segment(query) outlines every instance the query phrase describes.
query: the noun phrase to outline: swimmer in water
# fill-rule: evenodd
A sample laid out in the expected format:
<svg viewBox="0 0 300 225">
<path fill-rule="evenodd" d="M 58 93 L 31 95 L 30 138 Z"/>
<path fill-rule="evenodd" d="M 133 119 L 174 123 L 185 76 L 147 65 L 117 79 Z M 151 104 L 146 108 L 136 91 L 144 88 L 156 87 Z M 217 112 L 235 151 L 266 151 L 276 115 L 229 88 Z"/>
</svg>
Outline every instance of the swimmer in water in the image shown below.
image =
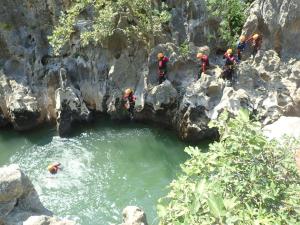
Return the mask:
<svg viewBox="0 0 300 225">
<path fill-rule="evenodd" d="M 52 175 L 53 173 L 53 175 L 57 173 L 59 169 L 61 169 L 60 165 L 61 167 L 61 164 L 57 162 L 55 163 L 53 163 L 48 166 L 48 170 Z"/>
</svg>

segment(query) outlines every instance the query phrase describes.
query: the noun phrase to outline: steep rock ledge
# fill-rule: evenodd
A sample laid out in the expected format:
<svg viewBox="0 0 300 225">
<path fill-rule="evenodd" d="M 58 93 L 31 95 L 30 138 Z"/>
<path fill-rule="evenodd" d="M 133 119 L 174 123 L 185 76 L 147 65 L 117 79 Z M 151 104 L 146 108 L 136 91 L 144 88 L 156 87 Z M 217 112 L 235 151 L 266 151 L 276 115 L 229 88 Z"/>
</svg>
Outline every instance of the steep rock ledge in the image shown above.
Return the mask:
<svg viewBox="0 0 300 225">
<path fill-rule="evenodd" d="M 74 35 L 61 58 L 51 57 L 51 49 L 48 44 L 47 37 L 58 17 L 60 11 L 69 5 L 69 1 L 47 1 L 47 3 L 15 0 L 3 2 L 4 11 L 0 16 L 3 25 L 0 29 L 0 43 L 3 49 L 0 55 L 0 116 L 0 128 L 11 123 L 15 129 L 22 130 L 31 129 L 46 121 L 56 121 L 60 136 L 68 134 L 74 122 L 90 121 L 94 112 L 110 115 L 112 119 L 129 119 L 128 114 L 122 103 L 122 91 L 129 87 L 134 89 L 137 97 L 135 117 L 136 121 L 145 121 L 156 122 L 176 130 L 181 139 L 195 141 L 216 135 L 215 131 L 208 128 L 207 123 L 226 108 L 234 115 L 240 107 L 246 107 L 258 115 L 265 124 L 274 122 L 282 115 L 299 116 L 299 65 L 297 49 L 290 46 L 300 40 L 298 26 L 300 2 L 296 0 L 286 0 L 281 3 L 257 0 L 253 4 L 251 13 L 243 32 L 249 34 L 253 31 L 262 32 L 264 39 L 264 49 L 259 52 L 255 58 L 250 58 L 239 65 L 234 83 L 231 87 L 220 78 L 221 70 L 219 58 L 212 53 L 210 56 L 213 66 L 200 80 L 194 81 L 199 68 L 195 55 L 203 44 L 215 45 L 204 38 L 216 31 L 216 21 L 212 21 L 207 14 L 204 1 L 166 1 L 173 16 L 169 26 L 157 41 L 157 46 L 149 53 L 145 45 L 138 40 L 129 40 L 132 44 L 127 48 L 128 41 L 123 34 L 122 27 L 119 26 L 104 48 L 89 46 L 83 49 L 79 45 L 78 37 Z M 161 51 L 170 57 L 168 81 L 157 86 L 156 54 Z M 189 41 L 191 52 L 187 57 L 181 56 L 179 46 L 185 38 Z M 275 40 L 270 33 L 277 31 L 281 39 Z M 276 43 L 287 43 L 285 48 L 278 48 Z M 277 20 L 270 16 L 279 13 L 281 19 Z M 286 36 L 296 38 L 292 43 Z M 281 32 L 288 32 L 285 36 Z"/>
</svg>

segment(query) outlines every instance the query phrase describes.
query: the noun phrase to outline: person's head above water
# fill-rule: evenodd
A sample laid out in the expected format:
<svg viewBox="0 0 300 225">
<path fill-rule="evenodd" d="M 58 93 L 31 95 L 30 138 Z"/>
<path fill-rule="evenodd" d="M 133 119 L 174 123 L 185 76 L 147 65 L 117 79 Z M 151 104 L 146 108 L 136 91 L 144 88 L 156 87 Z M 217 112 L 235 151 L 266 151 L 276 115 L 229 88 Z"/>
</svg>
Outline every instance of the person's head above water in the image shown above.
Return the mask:
<svg viewBox="0 0 300 225">
<path fill-rule="evenodd" d="M 61 164 L 57 162 L 55 163 L 53 163 L 48 166 L 48 170 L 51 174 L 55 174 L 59 171 L 57 170 L 61 168 L 60 167 Z"/>
</svg>

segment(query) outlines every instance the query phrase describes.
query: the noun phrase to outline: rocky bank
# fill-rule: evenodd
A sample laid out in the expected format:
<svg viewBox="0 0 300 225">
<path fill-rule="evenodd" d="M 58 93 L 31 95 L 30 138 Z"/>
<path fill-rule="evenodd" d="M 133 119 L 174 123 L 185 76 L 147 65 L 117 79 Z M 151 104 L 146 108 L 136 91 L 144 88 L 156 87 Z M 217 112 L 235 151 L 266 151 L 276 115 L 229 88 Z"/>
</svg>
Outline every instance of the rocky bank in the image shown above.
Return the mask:
<svg viewBox="0 0 300 225">
<path fill-rule="evenodd" d="M 20 169 L 18 165 L 13 164 L 8 166 L 0 167 L 0 225 L 76 225 L 77 223 L 69 220 L 57 218 L 48 210 L 43 206 L 34 187 L 29 179 Z M 123 211 L 123 223 L 119 225 L 147 225 L 146 215 L 140 208 L 133 206 L 128 206 Z"/>
<path fill-rule="evenodd" d="M 204 0 L 191 1 L 171 0 L 166 1 L 172 16 L 171 21 L 166 25 L 163 33 L 156 37 L 156 47 L 149 53 L 144 45 L 137 40 L 128 40 L 123 34 L 121 20 L 115 32 L 104 47 L 89 46 L 81 49 L 78 34 L 75 34 L 61 57 L 54 57 L 47 38 L 51 33 L 61 11 L 66 9 L 71 2 L 67 0 L 50 0 L 44 1 L 30 0 L 2 0 L 0 17 L 0 127 L 12 126 L 14 129 L 22 131 L 34 128 L 48 121 L 56 123 L 60 136 L 67 135 L 75 122 L 87 122 L 92 120 L 95 114 L 108 115 L 113 119 L 130 119 L 122 104 L 122 91 L 129 87 L 134 88 L 137 99 L 135 121 L 154 122 L 176 130 L 181 138 L 185 140 L 196 141 L 216 135 L 215 131 L 209 129 L 207 125 L 210 120 L 217 117 L 225 107 L 234 115 L 240 107 L 246 107 L 256 114 L 266 124 L 274 122 L 281 116 L 299 116 L 300 53 L 298 44 L 300 40 L 300 2 L 296 0 L 255 0 L 251 7 L 251 12 L 243 31 L 247 35 L 257 32 L 263 34 L 263 46 L 255 57 L 249 57 L 238 66 L 233 86 L 220 79 L 221 69 L 220 56 L 215 54 L 220 42 L 206 38 L 214 34 L 220 21 L 208 15 Z M 161 51 L 170 57 L 168 80 L 161 85 L 157 85 L 156 54 Z M 209 46 L 203 48 L 210 56 L 213 66 L 200 80 L 194 81 L 199 68 L 195 55 L 201 46 Z M 181 55 L 179 47 L 186 39 L 189 43 L 190 53 L 186 56 Z M 75 25 L 79 31 L 87 21 L 83 18 Z"/>
<path fill-rule="evenodd" d="M 40 201 L 37 193 L 29 179 L 20 169 L 17 165 L 12 165 L 8 166 L 2 167 L 0 169 L 0 224 L 3 225 L 71 225 L 75 225 L 75 223 L 71 221 L 65 220 L 61 220 L 57 218 L 53 217 L 52 213 L 44 207 Z"/>
</svg>

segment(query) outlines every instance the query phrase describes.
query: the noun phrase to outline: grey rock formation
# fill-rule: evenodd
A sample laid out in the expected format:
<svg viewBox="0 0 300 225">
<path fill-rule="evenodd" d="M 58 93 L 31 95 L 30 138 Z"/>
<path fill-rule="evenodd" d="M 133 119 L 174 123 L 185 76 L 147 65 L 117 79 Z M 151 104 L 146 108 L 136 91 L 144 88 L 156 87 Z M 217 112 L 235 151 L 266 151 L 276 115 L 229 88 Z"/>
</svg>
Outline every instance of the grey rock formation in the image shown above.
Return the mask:
<svg viewBox="0 0 300 225">
<path fill-rule="evenodd" d="M 57 117 L 57 126 L 58 134 L 61 136 L 65 136 L 70 133 L 71 127 L 74 122 L 80 122 L 87 121 L 87 122 L 91 120 L 91 113 L 86 106 L 81 96 L 81 95 L 80 91 L 70 87 L 68 87 L 65 89 L 60 88 L 56 90 L 56 96 L 55 94 Z"/>
<path fill-rule="evenodd" d="M 38 196 L 32 184 L 28 178 L 20 169 L 17 165 L 12 165 L 8 166 L 0 167 L 0 224 L 9 225 L 19 225 L 23 224 L 30 225 L 71 225 L 76 224 L 70 221 L 61 222 L 61 221 L 53 217 L 51 212 L 45 208 L 40 201 Z"/>
<path fill-rule="evenodd" d="M 56 218 L 47 216 L 31 216 L 22 224 L 25 225 L 75 225 L 76 223 L 72 221 L 66 220 L 60 220 Z"/>
<path fill-rule="evenodd" d="M 103 47 L 95 46 L 80 47 L 77 33 L 64 49 L 62 57 L 52 57 L 47 37 L 58 18 L 59 12 L 69 6 L 70 1 L 64 0 L 41 2 L 36 0 L 30 1 L 11 0 L 2 2 L 3 11 L 0 15 L 0 45 L 2 49 L 0 56 L 0 66 L 3 71 L 0 76 L 0 127 L 5 126 L 8 122 L 20 130 L 30 129 L 45 121 L 55 121 L 60 135 L 67 135 L 73 123 L 77 121 L 82 122 L 92 119 L 92 112 L 107 114 L 113 119 L 129 119 L 128 113 L 124 108 L 122 97 L 125 88 L 133 88 L 137 99 L 134 120 L 156 122 L 176 130 L 182 139 L 197 141 L 215 135 L 215 131 L 209 129 L 207 125 L 210 120 L 216 118 L 226 107 L 233 116 L 240 107 L 245 107 L 259 115 L 264 124 L 271 123 L 283 115 L 300 116 L 300 94 L 298 85 L 300 77 L 299 50 L 293 43 L 299 42 L 299 0 L 270 1 L 257 0 L 252 4 L 251 14 L 244 28 L 244 33 L 261 32 L 264 37 L 264 47 L 255 57 L 243 62 L 238 66 L 234 83 L 230 85 L 219 78 L 221 73 L 221 61 L 213 53 L 219 44 L 215 41 L 209 42 L 206 37 L 215 33 L 217 21 L 213 21 L 207 14 L 204 1 L 188 1 L 174 0 L 166 2 L 173 16 L 170 23 L 164 26 L 164 32 L 155 38 L 156 46 L 149 52 L 144 44 L 137 40 L 131 40 L 130 47 L 123 29 L 126 19 L 121 16 L 114 34 Z M 168 66 L 168 80 L 159 86 L 157 80 L 157 65 L 156 56 L 158 52 L 164 52 L 170 59 Z M 211 55 L 211 68 L 198 82 L 196 79 L 199 68 L 195 55 L 200 50 Z M 181 55 L 180 46 L 186 39 L 192 51 L 186 56 Z M 87 21 L 81 19 L 76 25 L 78 32 L 86 26 Z M 159 6 L 162 1 L 153 1 Z"/>
<path fill-rule="evenodd" d="M 264 127 L 264 134 L 271 139 L 276 139 L 280 141 L 285 136 L 293 137 L 297 139 L 299 139 L 300 135 L 300 118 L 298 117 L 290 117 L 282 116 L 277 121 L 272 124 L 268 125 Z"/>
<path fill-rule="evenodd" d="M 91 120 L 91 113 L 84 102 L 82 97 L 81 92 L 73 87 L 67 87 L 67 73 L 65 69 L 60 69 L 60 88 L 57 89 L 55 93 L 55 97 L 57 117 L 57 128 L 59 136 L 64 136 L 70 133 L 71 127 L 74 122 L 80 122 L 85 121 L 87 122 Z"/>
<path fill-rule="evenodd" d="M 146 217 L 146 215 L 143 210 L 135 206 L 127 206 L 123 211 L 123 223 L 120 225 L 148 225 Z"/>
<path fill-rule="evenodd" d="M 294 43 L 300 42 L 300 4 L 299 0 L 255 0 L 251 7 L 250 15 L 244 27 L 244 34 L 250 35 L 257 31 L 263 35 L 263 47 L 266 49 L 273 49 L 284 58 L 294 57 L 300 60 L 300 46 Z"/>
<path fill-rule="evenodd" d="M 37 100 L 32 94 L 29 88 L 21 83 L 19 83 L 15 80 L 7 78 L 0 70 L 0 93 L 2 93 L 0 99 L 0 106 L 2 113 L 1 120 L 4 126 L 5 124 L 5 118 L 10 121 L 16 130 L 27 130 L 32 128 L 36 126 L 41 122 L 41 110 L 38 104 Z"/>
</svg>

